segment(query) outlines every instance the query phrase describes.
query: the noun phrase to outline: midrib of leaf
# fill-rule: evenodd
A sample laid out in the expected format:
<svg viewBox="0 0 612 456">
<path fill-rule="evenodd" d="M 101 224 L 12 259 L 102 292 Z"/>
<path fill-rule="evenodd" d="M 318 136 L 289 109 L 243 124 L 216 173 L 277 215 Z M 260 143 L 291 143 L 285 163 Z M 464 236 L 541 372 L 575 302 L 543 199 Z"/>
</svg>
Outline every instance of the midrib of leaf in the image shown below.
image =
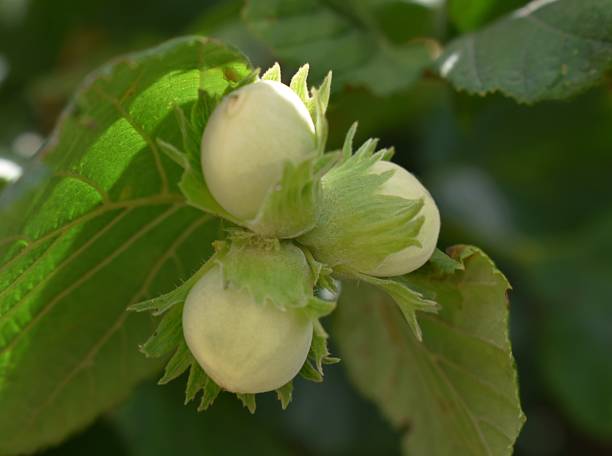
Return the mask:
<svg viewBox="0 0 612 456">
<path fill-rule="evenodd" d="M 91 365 L 97 354 L 117 331 L 124 331 L 124 322 L 131 315 L 124 311 L 113 324 L 100 338 L 92 347 L 82 360 L 80 360 L 73 370 L 69 372 L 63 380 L 59 382 L 46 401 L 37 408 L 32 411 L 21 433 L 15 436 L 15 440 L 19 440 L 22 436 L 28 432 L 32 424 L 49 405 L 51 405 L 60 392 L 77 376 L 79 372 Z M 152 266 L 142 286 L 129 301 L 129 306 L 147 297 L 152 281 L 156 278 L 164 264 L 169 260 L 173 258 L 180 262 L 176 256 L 176 251 L 194 232 L 198 228 L 206 222 L 210 220 L 211 216 L 204 216 L 191 223 L 160 257 Z M 95 383 L 95 377 L 91 376 L 91 380 Z M 161 215 L 169 213 L 167 211 Z M 94 384 L 93 391 L 96 389 Z"/>
<path fill-rule="evenodd" d="M 421 344 L 417 343 L 411 345 L 418 347 L 423 353 L 429 363 L 430 368 L 436 371 L 442 379 L 455 398 L 455 402 L 464 412 L 469 424 L 475 432 L 478 438 L 479 443 L 487 455 L 492 455 L 491 450 L 482 432 L 477 420 L 470 409 L 457 391 L 455 385 L 450 380 L 445 370 L 432 360 L 431 355 Z M 466 438 L 466 444 L 468 441 Z"/>
<path fill-rule="evenodd" d="M 512 399 L 500 393 L 497 387 L 485 381 L 476 373 L 450 360 L 447 356 L 436 351 L 434 355 L 425 345 L 415 342 L 407 344 L 414 350 L 415 346 L 427 361 L 431 369 L 437 372 L 444 382 L 452 392 L 458 405 L 465 413 L 473 430 L 476 432 L 483 450 L 485 450 L 487 455 L 493 454 L 488 442 L 483 433 L 480 423 L 484 423 L 501 435 L 511 444 L 515 441 L 495 425 L 484 418 L 475 415 L 460 395 L 445 369 L 438 364 L 435 360 L 440 360 L 448 366 L 468 376 L 471 380 L 487 390 L 489 394 L 496 396 L 501 399 L 512 409 L 515 409 Z M 463 330 L 433 315 L 423 314 L 421 318 L 428 321 L 433 324 L 444 326 L 445 329 L 450 329 L 463 337 L 467 337 L 493 348 L 501 354 L 507 356 L 501 347 L 487 339 L 470 334 Z M 470 284 L 493 285 L 493 283 L 485 281 L 481 282 L 477 281 L 470 281 Z M 427 385 L 433 385 L 432 382 Z"/>
<path fill-rule="evenodd" d="M 476 55 L 476 43 L 474 35 L 469 35 L 466 39 L 468 43 L 468 49 L 472 66 L 477 83 L 480 90 L 484 89 L 483 81 L 480 75 L 480 71 Z"/>
<path fill-rule="evenodd" d="M 612 42 L 600 39 L 589 37 L 582 36 L 577 34 L 566 31 L 556 26 L 545 21 L 541 18 L 534 14 L 529 14 L 520 17 L 527 19 L 535 24 L 533 25 L 539 26 L 548 30 L 559 34 L 567 38 L 573 38 L 581 40 L 598 44 L 603 44 L 607 46 L 612 45 Z"/>
</svg>

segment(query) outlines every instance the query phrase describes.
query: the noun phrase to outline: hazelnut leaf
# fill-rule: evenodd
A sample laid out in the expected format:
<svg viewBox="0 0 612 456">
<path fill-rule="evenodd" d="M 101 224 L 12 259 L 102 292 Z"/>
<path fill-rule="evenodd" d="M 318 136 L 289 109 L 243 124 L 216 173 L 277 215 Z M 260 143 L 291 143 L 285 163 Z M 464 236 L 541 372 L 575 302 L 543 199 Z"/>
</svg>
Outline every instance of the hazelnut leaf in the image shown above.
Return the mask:
<svg viewBox="0 0 612 456">
<path fill-rule="evenodd" d="M 152 329 L 150 316 L 124 312 L 128 305 L 165 292 L 185 278 L 211 253 L 208 246 L 217 234 L 218 221 L 186 205 L 177 185 L 182 170 L 160 150 L 158 139 L 179 144 L 182 137 L 173 113 L 176 105 L 189 114 L 201 90 L 214 95 L 252 72 L 244 55 L 214 40 L 193 36 L 174 39 L 149 50 L 119 57 L 90 75 L 78 90 L 45 145 L 21 179 L 0 194 L 0 411 L 0 454 L 27 454 L 55 444 L 86 426 L 132 391 L 135 385 L 160 369 L 160 362 L 145 358 L 134 349 Z"/>
<path fill-rule="evenodd" d="M 463 266 L 443 274 L 433 274 L 431 269 L 422 268 L 402 278 L 413 288 L 435 297 L 441 308 L 438 314 L 422 313 L 419 319 L 424 341 L 419 342 L 406 324 L 395 303 L 376 288 L 362 284 L 358 287 L 347 283 L 334 320 L 334 335 L 350 377 L 361 392 L 375 402 L 391 423 L 403 433 L 403 450 L 410 454 L 475 454 L 512 455 L 514 443 L 525 420 L 520 404 L 515 365 L 508 333 L 508 281 L 483 252 L 472 246 L 456 246 L 448 250 L 449 256 Z M 406 423 L 411 423 L 410 430 L 406 432 Z"/>
<path fill-rule="evenodd" d="M 499 92 L 521 103 L 530 104 L 544 100 L 563 99 L 579 93 L 600 82 L 611 66 L 612 52 L 612 11 L 609 0 L 563 0 L 551 1 L 535 0 L 472 33 L 463 35 L 449 43 L 435 65 L 440 75 L 451 83 L 456 89 L 483 96 L 490 93 Z"/>
</svg>

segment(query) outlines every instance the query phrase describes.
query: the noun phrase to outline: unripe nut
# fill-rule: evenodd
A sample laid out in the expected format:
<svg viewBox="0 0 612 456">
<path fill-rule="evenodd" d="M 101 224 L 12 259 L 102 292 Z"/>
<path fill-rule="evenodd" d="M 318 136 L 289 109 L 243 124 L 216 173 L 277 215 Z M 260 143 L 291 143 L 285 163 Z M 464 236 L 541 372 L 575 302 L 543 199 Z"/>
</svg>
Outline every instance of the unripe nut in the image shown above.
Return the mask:
<svg viewBox="0 0 612 456">
<path fill-rule="evenodd" d="M 376 174 L 381 174 L 387 171 L 394 171 L 390 178 L 384 183 L 378 193 L 391 196 L 396 196 L 411 200 L 423 198 L 424 203 L 419 215 L 424 217 L 424 222 L 417 236 L 420 246 L 409 246 L 397 252 L 391 253 L 380 263 L 370 270 L 360 271 L 370 275 L 384 277 L 403 275 L 418 269 L 427 262 L 435 250 L 440 230 L 440 216 L 438 208 L 430 194 L 417 178 L 399 165 L 386 161 L 377 161 L 369 171 Z"/>
<path fill-rule="evenodd" d="M 303 366 L 311 345 L 313 329 L 312 321 L 294 309 L 281 310 L 269 303 L 257 303 L 246 290 L 240 290 L 224 284 L 221 268 L 217 265 L 202 277 L 191 290 L 185 302 L 183 313 L 183 330 L 185 339 L 191 352 L 208 376 L 224 389 L 236 393 L 260 393 L 274 390 L 283 386 L 294 378 Z"/>
<path fill-rule="evenodd" d="M 213 112 L 204 131 L 201 146 L 201 154 L 203 173 L 210 192 L 221 206 L 231 214 L 241 220 L 250 220 L 256 217 L 269 191 L 280 181 L 285 163 L 298 164 L 311 156 L 315 148 L 315 128 L 311 117 L 304 103 L 289 87 L 277 81 L 259 80 L 233 92 L 223 99 Z"/>
</svg>

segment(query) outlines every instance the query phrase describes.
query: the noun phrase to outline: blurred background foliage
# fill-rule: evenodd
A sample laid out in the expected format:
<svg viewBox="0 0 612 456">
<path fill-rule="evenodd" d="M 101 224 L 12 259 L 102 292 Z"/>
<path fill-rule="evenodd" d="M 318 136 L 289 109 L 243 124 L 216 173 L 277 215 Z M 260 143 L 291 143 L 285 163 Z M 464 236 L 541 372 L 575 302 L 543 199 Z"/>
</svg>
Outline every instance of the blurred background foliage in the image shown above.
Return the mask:
<svg viewBox="0 0 612 456">
<path fill-rule="evenodd" d="M 17 166 L 31 159 L 47 136 L 78 83 L 92 69 L 117 54 L 143 48 L 179 34 L 194 33 L 218 37 L 239 47 L 256 65 L 264 68 L 279 60 L 288 73 L 306 60 L 312 64 L 313 84 L 332 68 L 336 82 L 329 112 L 331 147 L 338 147 L 353 120 L 361 121 L 357 139 L 379 136 L 383 146 L 396 145 L 396 160 L 422 178 L 440 205 L 444 218 L 441 246 L 472 242 L 486 249 L 513 283 L 511 327 L 524 407 L 528 420 L 516 446 L 517 455 L 612 455 L 612 171 L 612 82 L 608 76 L 600 85 L 570 99 L 525 106 L 500 95 L 472 96 L 457 92 L 425 67 L 430 56 L 456 35 L 474 30 L 527 2 L 519 0 L 403 0 L 258 2 L 175 0 L 103 0 L 0 0 L 0 176 L 0 191 Z M 250 416 L 235 399 L 225 398 L 203 415 L 181 405 L 181 382 L 160 389 L 151 382 L 139 388 L 128 401 L 58 448 L 48 450 L 48 455 L 97 454 L 135 455 L 200 454 L 243 454 L 256 448 L 264 454 L 398 454 L 399 438 L 374 407 L 358 397 L 345 377 L 341 365 L 331 367 L 322 385 L 298 383 L 291 407 L 284 413 L 272 398 L 260 402 L 256 416 Z M 279 31 L 268 25 L 282 23 L 294 35 L 278 47 Z M 287 16 L 266 16 L 271 4 Z M 367 83 L 375 76 L 379 82 L 376 86 Z"/>
</svg>

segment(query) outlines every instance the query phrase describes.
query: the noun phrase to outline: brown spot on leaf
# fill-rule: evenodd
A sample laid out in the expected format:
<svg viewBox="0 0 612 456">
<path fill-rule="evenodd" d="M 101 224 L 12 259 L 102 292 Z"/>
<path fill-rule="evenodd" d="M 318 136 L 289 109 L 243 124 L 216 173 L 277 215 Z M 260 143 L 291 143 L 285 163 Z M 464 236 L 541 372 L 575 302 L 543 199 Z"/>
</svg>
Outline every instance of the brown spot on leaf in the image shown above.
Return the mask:
<svg viewBox="0 0 612 456">
<path fill-rule="evenodd" d="M 236 82 L 237 82 L 241 79 L 240 76 L 233 68 L 229 67 L 225 67 L 223 70 L 224 78 L 229 81 Z"/>
</svg>

